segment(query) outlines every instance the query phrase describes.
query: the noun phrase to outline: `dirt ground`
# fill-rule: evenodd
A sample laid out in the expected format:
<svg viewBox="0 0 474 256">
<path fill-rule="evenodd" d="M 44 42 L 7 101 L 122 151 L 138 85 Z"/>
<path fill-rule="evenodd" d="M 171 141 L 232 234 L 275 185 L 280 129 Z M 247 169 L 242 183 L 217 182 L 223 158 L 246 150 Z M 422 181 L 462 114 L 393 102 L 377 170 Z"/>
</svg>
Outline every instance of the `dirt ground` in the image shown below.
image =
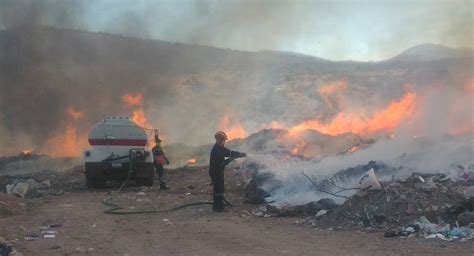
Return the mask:
<svg viewBox="0 0 474 256">
<path fill-rule="evenodd" d="M 255 206 L 244 203 L 242 195 L 243 181 L 233 170 L 227 172 L 227 199 L 235 205 L 224 213 L 214 213 L 209 205 L 194 206 L 167 213 L 132 215 L 107 215 L 102 212 L 108 208 L 101 203 L 109 191 L 113 191 L 117 184 L 111 184 L 110 188 L 102 190 L 89 190 L 85 188 L 81 168 L 76 168 L 72 172 L 59 175 L 52 180 L 52 184 L 58 183 L 67 184 L 67 192 L 62 195 L 44 196 L 29 200 L 30 208 L 26 214 L 0 218 L 0 236 L 12 243 L 13 248 L 24 255 L 199 255 L 452 255 L 472 255 L 474 248 L 474 241 L 460 242 L 445 242 L 437 239 L 431 240 L 420 238 L 384 238 L 381 232 L 328 231 L 315 229 L 302 224 L 305 218 L 267 218 L 254 216 L 250 213 Z M 189 168 L 167 172 L 170 191 L 159 191 L 157 187 L 149 188 L 127 186 L 122 194 L 115 194 L 112 199 L 129 210 L 152 209 L 167 209 L 180 204 L 211 199 L 211 188 L 206 168 Z M 40 227 L 58 223 L 62 226 L 51 229 L 57 231 L 56 238 L 27 241 L 23 238 L 29 233 L 40 233 Z"/>
</svg>

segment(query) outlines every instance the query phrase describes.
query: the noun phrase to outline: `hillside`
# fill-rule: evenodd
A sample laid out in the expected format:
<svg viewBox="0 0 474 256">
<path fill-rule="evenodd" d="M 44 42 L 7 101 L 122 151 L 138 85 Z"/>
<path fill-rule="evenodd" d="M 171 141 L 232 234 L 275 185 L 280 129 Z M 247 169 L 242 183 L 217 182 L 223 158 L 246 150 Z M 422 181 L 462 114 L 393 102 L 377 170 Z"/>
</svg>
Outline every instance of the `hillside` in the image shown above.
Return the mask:
<svg viewBox="0 0 474 256">
<path fill-rule="evenodd" d="M 386 61 L 374 63 L 348 62 L 335 62 L 305 55 L 269 51 L 247 52 L 196 45 L 190 45 L 154 40 L 146 40 L 106 34 L 42 27 L 31 27 L 25 26 L 0 31 L 0 134 L 1 154 L 16 152 L 26 147 L 40 147 L 52 138 L 64 135 L 69 125 L 73 125 L 77 131 L 76 140 L 85 134 L 91 126 L 106 115 L 130 115 L 134 111 L 120 100 L 123 95 L 129 93 L 142 93 L 144 98 L 142 107 L 150 125 L 159 128 L 168 141 L 196 145 L 209 143 L 215 130 L 219 128 L 224 116 L 229 116 L 230 125 L 241 125 L 250 133 L 257 131 L 276 120 L 285 125 L 292 125 L 310 119 L 330 120 L 340 110 L 337 104 L 327 104 L 318 91 L 322 87 L 342 80 L 348 84 L 343 96 L 349 98 L 344 107 L 371 112 L 404 94 L 404 84 L 410 83 L 420 88 L 442 81 L 457 86 L 472 77 L 472 56 L 454 54 L 455 58 L 444 58 L 445 53 L 426 62 L 410 61 Z M 437 55 L 437 51 L 424 50 L 425 45 L 402 53 L 402 57 L 418 52 Z M 83 118 L 74 121 L 68 114 L 68 109 L 84 112 Z M 447 49 L 449 54 L 457 50 Z"/>
</svg>

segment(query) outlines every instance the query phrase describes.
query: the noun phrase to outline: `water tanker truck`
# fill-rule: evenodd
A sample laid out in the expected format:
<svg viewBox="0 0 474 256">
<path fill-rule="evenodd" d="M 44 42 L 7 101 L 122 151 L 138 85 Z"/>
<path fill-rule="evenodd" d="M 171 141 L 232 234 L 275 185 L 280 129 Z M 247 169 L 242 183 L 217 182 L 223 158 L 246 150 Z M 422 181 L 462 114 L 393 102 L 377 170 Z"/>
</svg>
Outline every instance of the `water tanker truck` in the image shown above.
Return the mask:
<svg viewBox="0 0 474 256">
<path fill-rule="evenodd" d="M 111 117 L 107 117 L 98 123 L 90 130 L 88 138 L 90 148 L 83 151 L 83 157 L 85 164 L 85 176 L 87 187 L 92 188 L 103 188 L 107 180 L 128 178 L 136 181 L 137 186 L 153 186 L 154 174 L 155 173 L 151 149 L 147 146 L 149 141 L 146 129 L 139 126 L 128 117 L 116 116 Z M 154 130 L 156 139 L 158 130 Z"/>
</svg>

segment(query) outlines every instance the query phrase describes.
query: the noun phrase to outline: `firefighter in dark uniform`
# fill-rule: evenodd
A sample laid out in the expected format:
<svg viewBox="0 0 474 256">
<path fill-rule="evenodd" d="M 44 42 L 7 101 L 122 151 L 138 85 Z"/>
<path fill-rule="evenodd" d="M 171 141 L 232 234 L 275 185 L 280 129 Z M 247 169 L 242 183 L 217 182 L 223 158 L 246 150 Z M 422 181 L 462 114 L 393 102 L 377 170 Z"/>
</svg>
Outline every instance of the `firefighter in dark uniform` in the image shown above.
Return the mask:
<svg viewBox="0 0 474 256">
<path fill-rule="evenodd" d="M 220 212 L 224 211 L 224 170 L 225 166 L 233 160 L 233 159 L 246 156 L 246 154 L 244 153 L 228 150 L 224 145 L 227 139 L 227 135 L 223 131 L 218 131 L 215 135 L 216 142 L 212 149 L 210 157 L 209 172 L 212 181 L 213 187 L 213 211 Z"/>
<path fill-rule="evenodd" d="M 163 178 L 164 174 L 164 164 L 170 164 L 170 163 L 163 150 L 161 146 L 161 139 L 157 138 L 155 138 L 156 144 L 152 149 L 153 154 L 154 158 L 154 165 L 156 170 L 158 174 L 159 183 L 160 187 L 160 190 L 165 190 L 169 189 L 166 185 L 166 184 Z"/>
</svg>

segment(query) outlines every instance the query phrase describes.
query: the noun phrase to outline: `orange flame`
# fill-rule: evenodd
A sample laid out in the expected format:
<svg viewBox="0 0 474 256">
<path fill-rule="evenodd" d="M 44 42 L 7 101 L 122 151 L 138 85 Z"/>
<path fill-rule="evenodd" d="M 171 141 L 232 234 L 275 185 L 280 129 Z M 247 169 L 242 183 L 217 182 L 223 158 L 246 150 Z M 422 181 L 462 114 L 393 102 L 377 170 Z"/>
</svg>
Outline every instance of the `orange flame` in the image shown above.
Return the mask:
<svg viewBox="0 0 474 256">
<path fill-rule="evenodd" d="M 78 136 L 75 128 L 70 124 L 68 124 L 66 130 L 65 134 L 55 137 L 49 139 L 46 143 L 46 147 L 43 151 L 50 155 L 57 157 L 75 157 L 80 156 L 82 150 L 87 144 L 87 139 L 83 136 Z"/>
<path fill-rule="evenodd" d="M 31 148 L 27 149 L 22 150 L 21 154 L 24 155 L 30 155 L 33 151 L 33 149 Z"/>
<path fill-rule="evenodd" d="M 187 164 L 190 165 L 195 165 L 197 162 L 196 158 L 192 158 L 192 159 L 187 160 Z"/>
<path fill-rule="evenodd" d="M 289 129 L 290 135 L 296 135 L 305 130 L 312 129 L 330 135 L 338 135 L 350 132 L 360 135 L 368 135 L 383 131 L 386 132 L 390 132 L 397 128 L 403 118 L 414 114 L 414 106 L 416 95 L 414 92 L 407 92 L 402 99 L 393 101 L 384 109 L 375 113 L 372 118 L 368 119 L 361 115 L 356 113 L 352 113 L 340 112 L 330 123 L 324 123 L 317 119 L 304 122 Z"/>
<path fill-rule="evenodd" d="M 295 145 L 291 152 L 294 155 L 302 155 L 306 156 L 304 152 L 305 151 L 307 146 L 305 141 L 301 140 Z"/>
<path fill-rule="evenodd" d="M 75 120 L 78 120 L 84 117 L 84 112 L 79 111 L 75 111 L 73 107 L 69 107 L 68 110 L 68 112 L 69 116 Z"/>
<path fill-rule="evenodd" d="M 343 104 L 343 96 L 342 94 L 344 90 L 348 87 L 347 81 L 343 80 L 339 81 L 337 81 L 321 88 L 320 87 L 319 93 L 325 102 L 331 108 L 335 108 L 339 109 L 342 108 Z"/>
<path fill-rule="evenodd" d="M 284 126 L 280 123 L 276 121 L 272 121 L 269 126 L 264 126 L 265 128 L 270 129 L 284 129 Z"/>
<path fill-rule="evenodd" d="M 133 121 L 139 125 L 139 126 L 144 127 L 151 127 L 151 126 L 148 122 L 145 116 L 143 109 L 139 109 L 133 112 L 132 118 L 132 122 Z"/>
<path fill-rule="evenodd" d="M 143 104 L 143 95 L 139 93 L 135 94 L 126 94 L 122 96 L 122 102 L 123 102 L 129 107 L 127 108 L 131 108 L 134 106 L 142 106 Z"/>
<path fill-rule="evenodd" d="M 74 123 L 84 117 L 84 113 L 80 111 L 76 111 L 73 107 L 69 107 L 66 112 L 73 121 L 69 120 L 66 126 L 65 134 L 61 134 L 48 139 L 41 149 L 41 152 L 44 152 L 49 155 L 55 157 L 77 157 L 81 155 L 82 149 L 87 146 L 87 134 L 78 135 Z"/>
<path fill-rule="evenodd" d="M 224 130 L 229 140 L 231 140 L 240 138 L 244 138 L 248 135 L 247 134 L 245 130 L 240 124 L 241 123 L 234 124 L 231 120 L 229 115 L 225 114 L 222 119 L 219 126 L 219 130 Z"/>
<path fill-rule="evenodd" d="M 134 110 L 131 119 L 140 126 L 143 127 L 151 127 L 146 118 L 145 115 L 143 108 L 143 95 L 139 93 L 135 94 L 126 94 L 121 97 L 122 101 L 126 104 L 129 109 L 131 109 L 134 107 L 138 107 L 138 109 Z"/>
</svg>

